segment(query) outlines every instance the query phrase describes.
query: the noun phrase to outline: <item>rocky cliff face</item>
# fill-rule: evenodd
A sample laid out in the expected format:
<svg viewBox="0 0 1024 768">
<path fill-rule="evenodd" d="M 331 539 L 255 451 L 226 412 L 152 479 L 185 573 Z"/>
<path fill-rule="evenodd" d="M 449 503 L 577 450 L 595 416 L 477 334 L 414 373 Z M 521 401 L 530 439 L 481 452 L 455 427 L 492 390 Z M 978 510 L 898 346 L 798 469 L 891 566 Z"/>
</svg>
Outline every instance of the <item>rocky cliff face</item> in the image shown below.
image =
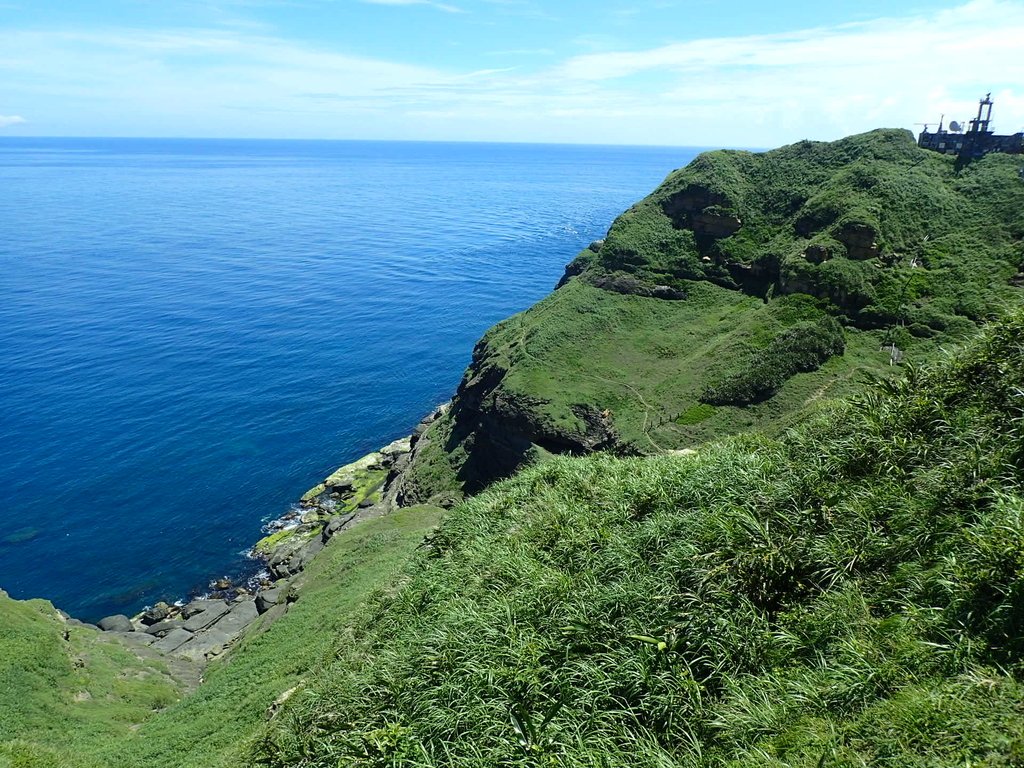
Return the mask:
<svg viewBox="0 0 1024 768">
<path fill-rule="evenodd" d="M 453 502 L 466 493 L 476 493 L 494 480 L 510 476 L 525 464 L 545 454 L 580 454 L 614 448 L 618 445 L 618 438 L 609 414 L 588 403 L 574 403 L 569 407 L 576 420 L 573 427 L 558 423 L 545 414 L 545 399 L 517 392 L 505 386 L 508 369 L 502 362 L 498 344 L 485 337 L 474 348 L 471 363 L 460 384 L 451 405 L 437 414 L 420 434 L 414 436 L 411 470 L 398 483 L 397 500 L 400 505 Z M 452 467 L 450 474 L 442 484 L 416 471 L 417 466 L 440 461 Z"/>
</svg>

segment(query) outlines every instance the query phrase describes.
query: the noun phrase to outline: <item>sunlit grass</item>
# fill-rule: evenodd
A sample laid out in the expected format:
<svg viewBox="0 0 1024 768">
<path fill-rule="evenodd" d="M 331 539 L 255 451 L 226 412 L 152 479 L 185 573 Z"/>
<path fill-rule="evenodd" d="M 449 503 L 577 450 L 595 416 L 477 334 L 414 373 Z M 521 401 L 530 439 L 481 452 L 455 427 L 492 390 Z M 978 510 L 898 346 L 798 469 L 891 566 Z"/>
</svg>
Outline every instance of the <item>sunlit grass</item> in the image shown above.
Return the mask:
<svg viewBox="0 0 1024 768">
<path fill-rule="evenodd" d="M 705 447 L 696 456 L 558 458 L 537 466 L 457 507 L 409 569 L 403 589 L 378 599 L 347 646 L 266 734 L 257 752 L 267 765 L 631 765 L 1014 765 L 1024 750 L 1024 688 L 1021 684 L 1024 541 L 1024 316 L 1017 315 L 944 365 L 912 373 L 775 440 L 748 436 Z"/>
</svg>

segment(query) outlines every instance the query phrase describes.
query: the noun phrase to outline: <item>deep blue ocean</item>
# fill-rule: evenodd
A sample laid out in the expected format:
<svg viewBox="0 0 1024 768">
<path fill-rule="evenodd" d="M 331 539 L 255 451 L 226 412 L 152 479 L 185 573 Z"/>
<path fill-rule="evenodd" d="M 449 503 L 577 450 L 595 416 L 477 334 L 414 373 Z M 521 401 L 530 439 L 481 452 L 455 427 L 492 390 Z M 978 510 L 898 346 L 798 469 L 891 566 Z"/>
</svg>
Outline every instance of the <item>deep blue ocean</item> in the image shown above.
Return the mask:
<svg viewBox="0 0 1024 768">
<path fill-rule="evenodd" d="M 253 569 L 243 553 L 261 536 L 261 528 L 330 471 L 404 434 L 455 390 L 476 341 L 489 326 L 547 295 L 574 254 L 605 233 L 613 218 L 696 155 L 694 149 L 420 143 L 4 138 L 0 144 L 0 586 L 17 598 L 44 597 L 77 616 L 91 619 L 201 592 L 211 579 Z"/>
</svg>

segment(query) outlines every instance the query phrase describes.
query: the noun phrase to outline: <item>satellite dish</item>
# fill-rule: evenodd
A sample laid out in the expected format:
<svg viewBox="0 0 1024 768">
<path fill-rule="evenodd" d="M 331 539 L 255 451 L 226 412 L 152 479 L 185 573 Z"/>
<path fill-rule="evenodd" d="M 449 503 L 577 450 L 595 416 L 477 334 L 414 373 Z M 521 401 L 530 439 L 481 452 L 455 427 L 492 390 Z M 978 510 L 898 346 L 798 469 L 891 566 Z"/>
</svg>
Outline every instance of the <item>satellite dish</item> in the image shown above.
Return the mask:
<svg viewBox="0 0 1024 768">
<path fill-rule="evenodd" d="M 951 121 L 949 127 L 952 132 L 958 133 L 962 131 L 962 126 L 958 122 L 954 120 L 955 121 Z"/>
</svg>

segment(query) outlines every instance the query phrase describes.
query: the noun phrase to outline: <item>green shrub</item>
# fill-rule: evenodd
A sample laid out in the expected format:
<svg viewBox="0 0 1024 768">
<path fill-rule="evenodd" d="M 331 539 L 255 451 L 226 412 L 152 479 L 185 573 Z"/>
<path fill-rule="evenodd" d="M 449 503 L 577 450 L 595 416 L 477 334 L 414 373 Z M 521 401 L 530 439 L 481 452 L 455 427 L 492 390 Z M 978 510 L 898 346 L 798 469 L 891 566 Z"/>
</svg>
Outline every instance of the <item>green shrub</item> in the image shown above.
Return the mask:
<svg viewBox="0 0 1024 768">
<path fill-rule="evenodd" d="M 780 334 L 765 348 L 751 353 L 740 369 L 705 387 L 700 399 L 705 403 L 713 405 L 747 405 L 763 401 L 773 395 L 796 373 L 813 371 L 832 356 L 842 354 L 846 346 L 842 326 L 833 318 L 827 317 L 817 321 L 804 321 L 796 324 Z"/>
</svg>

